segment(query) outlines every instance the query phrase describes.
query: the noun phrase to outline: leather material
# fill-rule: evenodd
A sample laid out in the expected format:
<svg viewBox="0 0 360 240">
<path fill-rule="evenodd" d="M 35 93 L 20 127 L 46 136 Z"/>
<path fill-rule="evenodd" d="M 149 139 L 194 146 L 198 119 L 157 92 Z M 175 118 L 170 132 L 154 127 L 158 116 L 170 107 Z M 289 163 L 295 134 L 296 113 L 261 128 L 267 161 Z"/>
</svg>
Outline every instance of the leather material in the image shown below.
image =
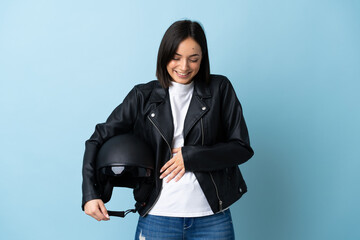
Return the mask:
<svg viewBox="0 0 360 240">
<path fill-rule="evenodd" d="M 246 124 L 242 112 L 241 105 L 229 80 L 225 77 L 220 75 L 212 75 L 209 84 L 198 80 L 194 81 L 194 93 L 185 119 L 184 130 L 184 136 L 185 142 L 182 151 L 186 171 L 193 171 L 211 207 L 215 213 L 227 208 L 241 197 L 248 190 L 238 166 L 252 157 L 254 153 L 251 147 Z M 95 160 L 99 148 L 105 141 L 113 136 L 128 132 L 132 132 L 146 142 L 152 149 L 155 155 L 155 186 L 147 202 L 139 210 L 140 215 L 145 216 L 156 201 L 161 190 L 162 182 L 159 178 L 160 174 L 160 168 L 172 157 L 171 146 L 174 130 L 168 90 L 161 87 L 158 81 L 152 81 L 146 84 L 137 85 L 131 90 L 124 100 L 111 114 L 105 123 L 96 125 L 95 131 L 89 140 L 87 140 L 83 163 L 83 195 L 82 206 L 88 201 L 100 197 L 97 190 Z"/>
<path fill-rule="evenodd" d="M 102 145 L 98 153 L 96 165 L 98 171 L 101 168 L 111 166 L 130 166 L 141 167 L 154 170 L 154 163 L 153 154 L 151 150 L 147 144 L 134 136 L 133 134 L 122 134 L 111 138 Z"/>
</svg>

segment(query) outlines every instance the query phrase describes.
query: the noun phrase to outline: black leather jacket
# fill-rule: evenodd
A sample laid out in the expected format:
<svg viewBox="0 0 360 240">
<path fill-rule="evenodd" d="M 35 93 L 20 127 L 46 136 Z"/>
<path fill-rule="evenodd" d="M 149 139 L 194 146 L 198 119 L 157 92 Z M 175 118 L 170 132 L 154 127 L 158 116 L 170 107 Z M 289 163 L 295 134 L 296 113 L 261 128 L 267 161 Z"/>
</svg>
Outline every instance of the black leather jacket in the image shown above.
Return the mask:
<svg viewBox="0 0 360 240">
<path fill-rule="evenodd" d="M 211 75 L 209 84 L 195 80 L 193 96 L 184 122 L 184 144 L 182 151 L 185 169 L 194 173 L 214 213 L 221 211 L 236 201 L 247 191 L 247 187 L 239 169 L 238 165 L 245 162 L 253 156 L 253 151 L 250 145 L 248 133 L 240 103 L 230 82 L 226 77 L 218 75 Z M 171 150 L 174 129 L 168 90 L 162 88 L 158 81 L 152 81 L 146 84 L 137 85 L 131 90 L 124 100 L 111 114 L 105 123 L 98 124 L 94 133 L 86 143 L 83 165 L 83 194 L 82 207 L 87 201 L 101 197 L 96 190 L 95 165 L 95 159 L 99 148 L 106 140 L 115 135 L 132 131 L 148 143 L 154 151 L 156 160 L 155 169 L 155 186 L 146 204 L 138 210 L 140 215 L 145 216 L 157 200 L 163 183 L 159 178 L 160 168 L 172 157 Z"/>
</svg>

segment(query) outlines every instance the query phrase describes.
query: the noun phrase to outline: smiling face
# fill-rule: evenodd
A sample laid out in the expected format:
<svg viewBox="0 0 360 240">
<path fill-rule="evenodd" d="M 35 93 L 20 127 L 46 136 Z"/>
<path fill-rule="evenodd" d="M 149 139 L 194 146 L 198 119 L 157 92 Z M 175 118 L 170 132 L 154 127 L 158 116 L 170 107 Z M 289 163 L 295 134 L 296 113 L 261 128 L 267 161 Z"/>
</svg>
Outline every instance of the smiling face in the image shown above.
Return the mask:
<svg viewBox="0 0 360 240">
<path fill-rule="evenodd" d="M 179 45 L 174 56 L 167 65 L 167 70 L 173 81 L 183 84 L 187 84 L 191 82 L 198 72 L 199 71 L 202 58 L 202 53 L 200 45 L 192 38 L 189 37 L 182 41 Z"/>
</svg>

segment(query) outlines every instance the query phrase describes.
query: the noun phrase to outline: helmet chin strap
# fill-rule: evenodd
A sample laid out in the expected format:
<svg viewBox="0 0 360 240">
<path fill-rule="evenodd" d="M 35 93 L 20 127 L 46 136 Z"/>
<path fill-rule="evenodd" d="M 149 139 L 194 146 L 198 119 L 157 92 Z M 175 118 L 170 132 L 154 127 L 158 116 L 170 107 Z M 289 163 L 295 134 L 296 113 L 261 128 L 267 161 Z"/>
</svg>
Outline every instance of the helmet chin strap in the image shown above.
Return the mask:
<svg viewBox="0 0 360 240">
<path fill-rule="evenodd" d="M 107 213 L 108 211 L 109 216 L 113 216 L 120 217 L 124 218 L 128 213 L 133 212 L 131 213 L 136 213 L 141 205 L 142 204 L 136 203 L 135 205 L 135 209 L 129 209 L 125 211 L 112 211 L 108 210 Z"/>
<path fill-rule="evenodd" d="M 122 211 L 108 211 L 109 216 L 113 216 L 120 217 L 124 218 L 127 214 L 131 212 L 136 213 L 136 210 L 134 209 L 128 209 L 130 210 Z"/>
</svg>

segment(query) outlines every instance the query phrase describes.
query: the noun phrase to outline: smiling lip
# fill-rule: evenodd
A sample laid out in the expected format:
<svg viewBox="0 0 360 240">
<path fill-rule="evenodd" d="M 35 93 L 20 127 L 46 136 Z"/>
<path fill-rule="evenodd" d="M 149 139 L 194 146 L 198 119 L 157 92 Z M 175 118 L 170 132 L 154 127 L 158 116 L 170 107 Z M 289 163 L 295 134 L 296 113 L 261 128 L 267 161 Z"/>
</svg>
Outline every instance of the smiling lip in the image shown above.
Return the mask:
<svg viewBox="0 0 360 240">
<path fill-rule="evenodd" d="M 174 70 L 176 74 L 179 78 L 187 78 L 190 74 L 192 72 L 189 72 L 185 74 L 181 74 L 178 72 Z"/>
</svg>

